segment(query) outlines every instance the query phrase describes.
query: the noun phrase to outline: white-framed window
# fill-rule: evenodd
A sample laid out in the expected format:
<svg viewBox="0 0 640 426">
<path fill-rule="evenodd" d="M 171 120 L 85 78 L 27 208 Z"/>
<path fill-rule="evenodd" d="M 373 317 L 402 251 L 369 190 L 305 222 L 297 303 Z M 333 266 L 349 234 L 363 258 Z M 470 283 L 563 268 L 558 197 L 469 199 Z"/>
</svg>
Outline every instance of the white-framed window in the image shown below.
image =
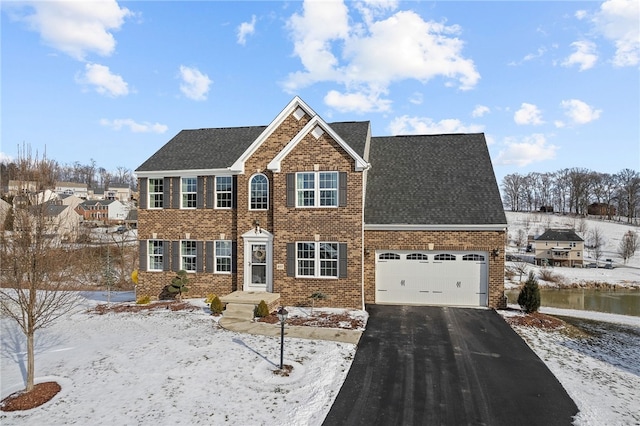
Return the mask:
<svg viewBox="0 0 640 426">
<path fill-rule="evenodd" d="M 332 242 L 298 242 L 296 245 L 296 270 L 297 276 L 302 277 L 338 278 L 338 263 L 339 259 L 338 254 L 338 243 Z"/>
<path fill-rule="evenodd" d="M 411 253 L 413 254 L 408 254 L 406 257 L 407 260 L 416 260 L 420 261 L 424 260 L 428 260 L 428 255 L 421 253 Z"/>
<path fill-rule="evenodd" d="M 443 254 L 438 254 L 434 256 L 434 260 L 439 261 L 452 261 L 456 260 L 456 256 L 452 254 L 445 253 Z"/>
<path fill-rule="evenodd" d="M 215 240 L 215 273 L 231 273 L 232 267 L 232 242 L 229 240 Z"/>
<path fill-rule="evenodd" d="M 163 202 L 164 186 L 164 179 L 160 178 L 149 178 L 148 181 L 148 187 L 149 205 L 148 203 L 150 209 L 160 209 L 164 206 Z"/>
<path fill-rule="evenodd" d="M 163 256 L 165 255 L 163 251 L 163 240 L 148 240 L 148 271 L 163 271 Z"/>
<path fill-rule="evenodd" d="M 462 260 L 465 261 L 485 261 L 485 257 L 481 255 L 477 254 L 466 254 L 468 255 L 463 255 Z"/>
<path fill-rule="evenodd" d="M 181 179 L 181 208 L 186 209 L 195 209 L 197 204 L 197 177 L 187 177 Z"/>
<path fill-rule="evenodd" d="M 395 253 L 381 253 L 378 257 L 378 259 L 383 260 L 400 260 L 400 255 Z"/>
<path fill-rule="evenodd" d="M 251 178 L 250 183 L 250 204 L 249 206 L 250 210 L 268 210 L 268 180 L 266 176 L 262 174 L 256 174 Z"/>
<path fill-rule="evenodd" d="M 184 240 L 180 242 L 180 248 L 181 264 L 180 268 L 186 271 L 191 272 L 196 272 L 196 266 L 197 250 L 196 241 L 192 240 Z"/>
<path fill-rule="evenodd" d="M 225 209 L 232 208 L 233 190 L 233 180 L 231 176 L 215 176 L 216 185 L 216 189 L 215 193 L 216 201 L 216 208 Z"/>
<path fill-rule="evenodd" d="M 296 174 L 296 207 L 338 207 L 338 172 L 300 172 Z"/>
</svg>

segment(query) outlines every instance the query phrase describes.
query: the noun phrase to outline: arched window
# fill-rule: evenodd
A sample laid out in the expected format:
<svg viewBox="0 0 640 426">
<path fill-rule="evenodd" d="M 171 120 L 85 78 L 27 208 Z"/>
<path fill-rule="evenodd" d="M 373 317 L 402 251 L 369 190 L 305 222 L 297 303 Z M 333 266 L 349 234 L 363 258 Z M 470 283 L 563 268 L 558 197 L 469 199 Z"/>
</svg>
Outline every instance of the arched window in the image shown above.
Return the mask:
<svg viewBox="0 0 640 426">
<path fill-rule="evenodd" d="M 268 180 L 266 176 L 262 174 L 256 174 L 251 178 L 250 183 L 250 210 L 268 210 Z"/>
</svg>

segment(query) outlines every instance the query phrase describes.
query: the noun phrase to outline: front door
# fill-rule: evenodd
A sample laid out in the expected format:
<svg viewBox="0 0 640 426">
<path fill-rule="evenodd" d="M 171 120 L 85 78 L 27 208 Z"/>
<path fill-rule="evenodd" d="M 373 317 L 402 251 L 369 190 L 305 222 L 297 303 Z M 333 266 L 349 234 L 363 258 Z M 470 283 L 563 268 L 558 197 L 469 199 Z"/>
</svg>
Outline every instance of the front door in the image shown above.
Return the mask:
<svg viewBox="0 0 640 426">
<path fill-rule="evenodd" d="M 245 260 L 244 277 L 244 291 L 255 291 L 272 292 L 272 235 L 263 229 L 258 233 L 251 231 L 243 235 L 244 241 L 244 256 Z"/>
</svg>

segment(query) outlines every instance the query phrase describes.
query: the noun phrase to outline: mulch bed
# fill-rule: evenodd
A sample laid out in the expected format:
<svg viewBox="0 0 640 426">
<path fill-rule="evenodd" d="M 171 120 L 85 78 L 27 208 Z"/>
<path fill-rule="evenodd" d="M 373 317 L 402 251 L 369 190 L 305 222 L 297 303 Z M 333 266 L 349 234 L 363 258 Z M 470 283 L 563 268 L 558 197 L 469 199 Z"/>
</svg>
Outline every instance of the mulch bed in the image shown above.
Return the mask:
<svg viewBox="0 0 640 426">
<path fill-rule="evenodd" d="M 96 313 L 101 315 L 109 313 L 140 312 L 146 312 L 160 310 L 183 311 L 196 311 L 201 309 L 187 302 L 169 301 L 164 302 L 154 302 L 147 304 L 130 304 L 126 303 L 108 304 L 101 304 L 92 309 L 90 312 Z"/>
<path fill-rule="evenodd" d="M 558 329 L 566 326 L 565 322 L 555 317 L 537 312 L 533 313 L 505 317 L 505 320 L 511 325 L 534 327 L 544 329 Z"/>
<path fill-rule="evenodd" d="M 290 317 L 286 320 L 286 325 L 319 327 L 332 328 L 353 329 L 364 328 L 364 324 L 363 320 L 350 317 L 347 313 L 333 313 L 319 312 L 307 317 L 300 316 Z M 279 323 L 279 320 L 275 312 L 267 316 L 257 319 L 258 322 L 263 322 L 273 324 Z"/>
<path fill-rule="evenodd" d="M 35 385 L 33 390 L 29 392 L 21 391 L 12 394 L 3 399 L 0 404 L 0 410 L 5 411 L 17 411 L 28 410 L 42 405 L 51 400 L 61 389 L 60 385 L 56 382 L 43 382 Z"/>
</svg>

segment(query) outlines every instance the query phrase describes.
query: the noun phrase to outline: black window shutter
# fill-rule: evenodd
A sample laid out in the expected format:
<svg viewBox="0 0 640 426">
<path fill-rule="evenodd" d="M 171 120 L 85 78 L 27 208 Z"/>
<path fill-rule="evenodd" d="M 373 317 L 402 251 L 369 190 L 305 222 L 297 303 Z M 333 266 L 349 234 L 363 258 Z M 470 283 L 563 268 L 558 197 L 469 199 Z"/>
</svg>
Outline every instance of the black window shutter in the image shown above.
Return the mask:
<svg viewBox="0 0 640 426">
<path fill-rule="evenodd" d="M 202 272 L 204 271 L 203 258 L 202 260 L 203 254 L 203 242 L 201 241 L 197 241 L 196 244 L 196 271 L 198 272 Z"/>
<path fill-rule="evenodd" d="M 207 241 L 205 245 L 206 251 L 206 271 L 211 273 L 215 272 L 214 263 L 214 242 L 212 241 Z"/>
<path fill-rule="evenodd" d="M 172 266 L 171 270 L 177 272 L 180 268 L 180 242 L 178 241 L 172 241 L 171 244 L 171 252 Z"/>
<path fill-rule="evenodd" d="M 207 176 L 206 179 L 206 207 L 209 208 L 215 208 L 214 203 L 215 177 L 213 176 Z"/>
<path fill-rule="evenodd" d="M 162 244 L 163 250 L 163 271 L 170 271 L 170 241 L 169 241 L 164 240 Z"/>
<path fill-rule="evenodd" d="M 237 244 L 236 240 L 231 242 L 232 246 L 232 259 L 231 272 L 233 273 L 237 272 Z"/>
<path fill-rule="evenodd" d="M 295 207 L 295 196 L 296 192 L 295 183 L 295 173 L 287 173 L 286 178 L 286 207 Z"/>
<path fill-rule="evenodd" d="M 339 207 L 343 207 L 347 206 L 347 173 L 345 172 L 340 172 L 339 175 L 339 182 L 338 180 L 339 188 Z"/>
<path fill-rule="evenodd" d="M 230 206 L 234 209 L 237 208 L 237 176 L 235 175 L 233 176 L 232 177 L 232 206 Z"/>
<path fill-rule="evenodd" d="M 347 276 L 347 244 L 345 243 L 340 243 L 339 246 L 339 268 L 338 266 L 339 274 L 339 278 L 346 278 Z"/>
<path fill-rule="evenodd" d="M 146 271 L 147 269 L 147 263 L 148 245 L 148 241 L 146 240 L 140 240 L 139 243 L 139 270 L 142 271 Z"/>
<path fill-rule="evenodd" d="M 296 266 L 295 257 L 295 243 L 287 243 L 287 248 L 286 246 L 287 254 L 287 276 L 295 277 Z"/>
<path fill-rule="evenodd" d="M 197 180 L 197 187 L 196 204 L 196 208 L 199 209 L 203 209 L 204 207 L 204 177 L 198 175 Z"/>
<path fill-rule="evenodd" d="M 163 208 L 169 208 L 170 206 L 170 196 L 171 194 L 170 189 L 170 185 L 171 179 L 169 178 L 164 178 L 163 181 Z"/>
<path fill-rule="evenodd" d="M 148 193 L 148 179 L 146 178 L 140 178 L 139 183 L 139 196 L 138 205 L 140 209 L 147 209 Z"/>
<path fill-rule="evenodd" d="M 172 208 L 177 209 L 179 209 L 181 204 L 181 178 L 179 177 L 176 177 L 172 178 Z"/>
</svg>

